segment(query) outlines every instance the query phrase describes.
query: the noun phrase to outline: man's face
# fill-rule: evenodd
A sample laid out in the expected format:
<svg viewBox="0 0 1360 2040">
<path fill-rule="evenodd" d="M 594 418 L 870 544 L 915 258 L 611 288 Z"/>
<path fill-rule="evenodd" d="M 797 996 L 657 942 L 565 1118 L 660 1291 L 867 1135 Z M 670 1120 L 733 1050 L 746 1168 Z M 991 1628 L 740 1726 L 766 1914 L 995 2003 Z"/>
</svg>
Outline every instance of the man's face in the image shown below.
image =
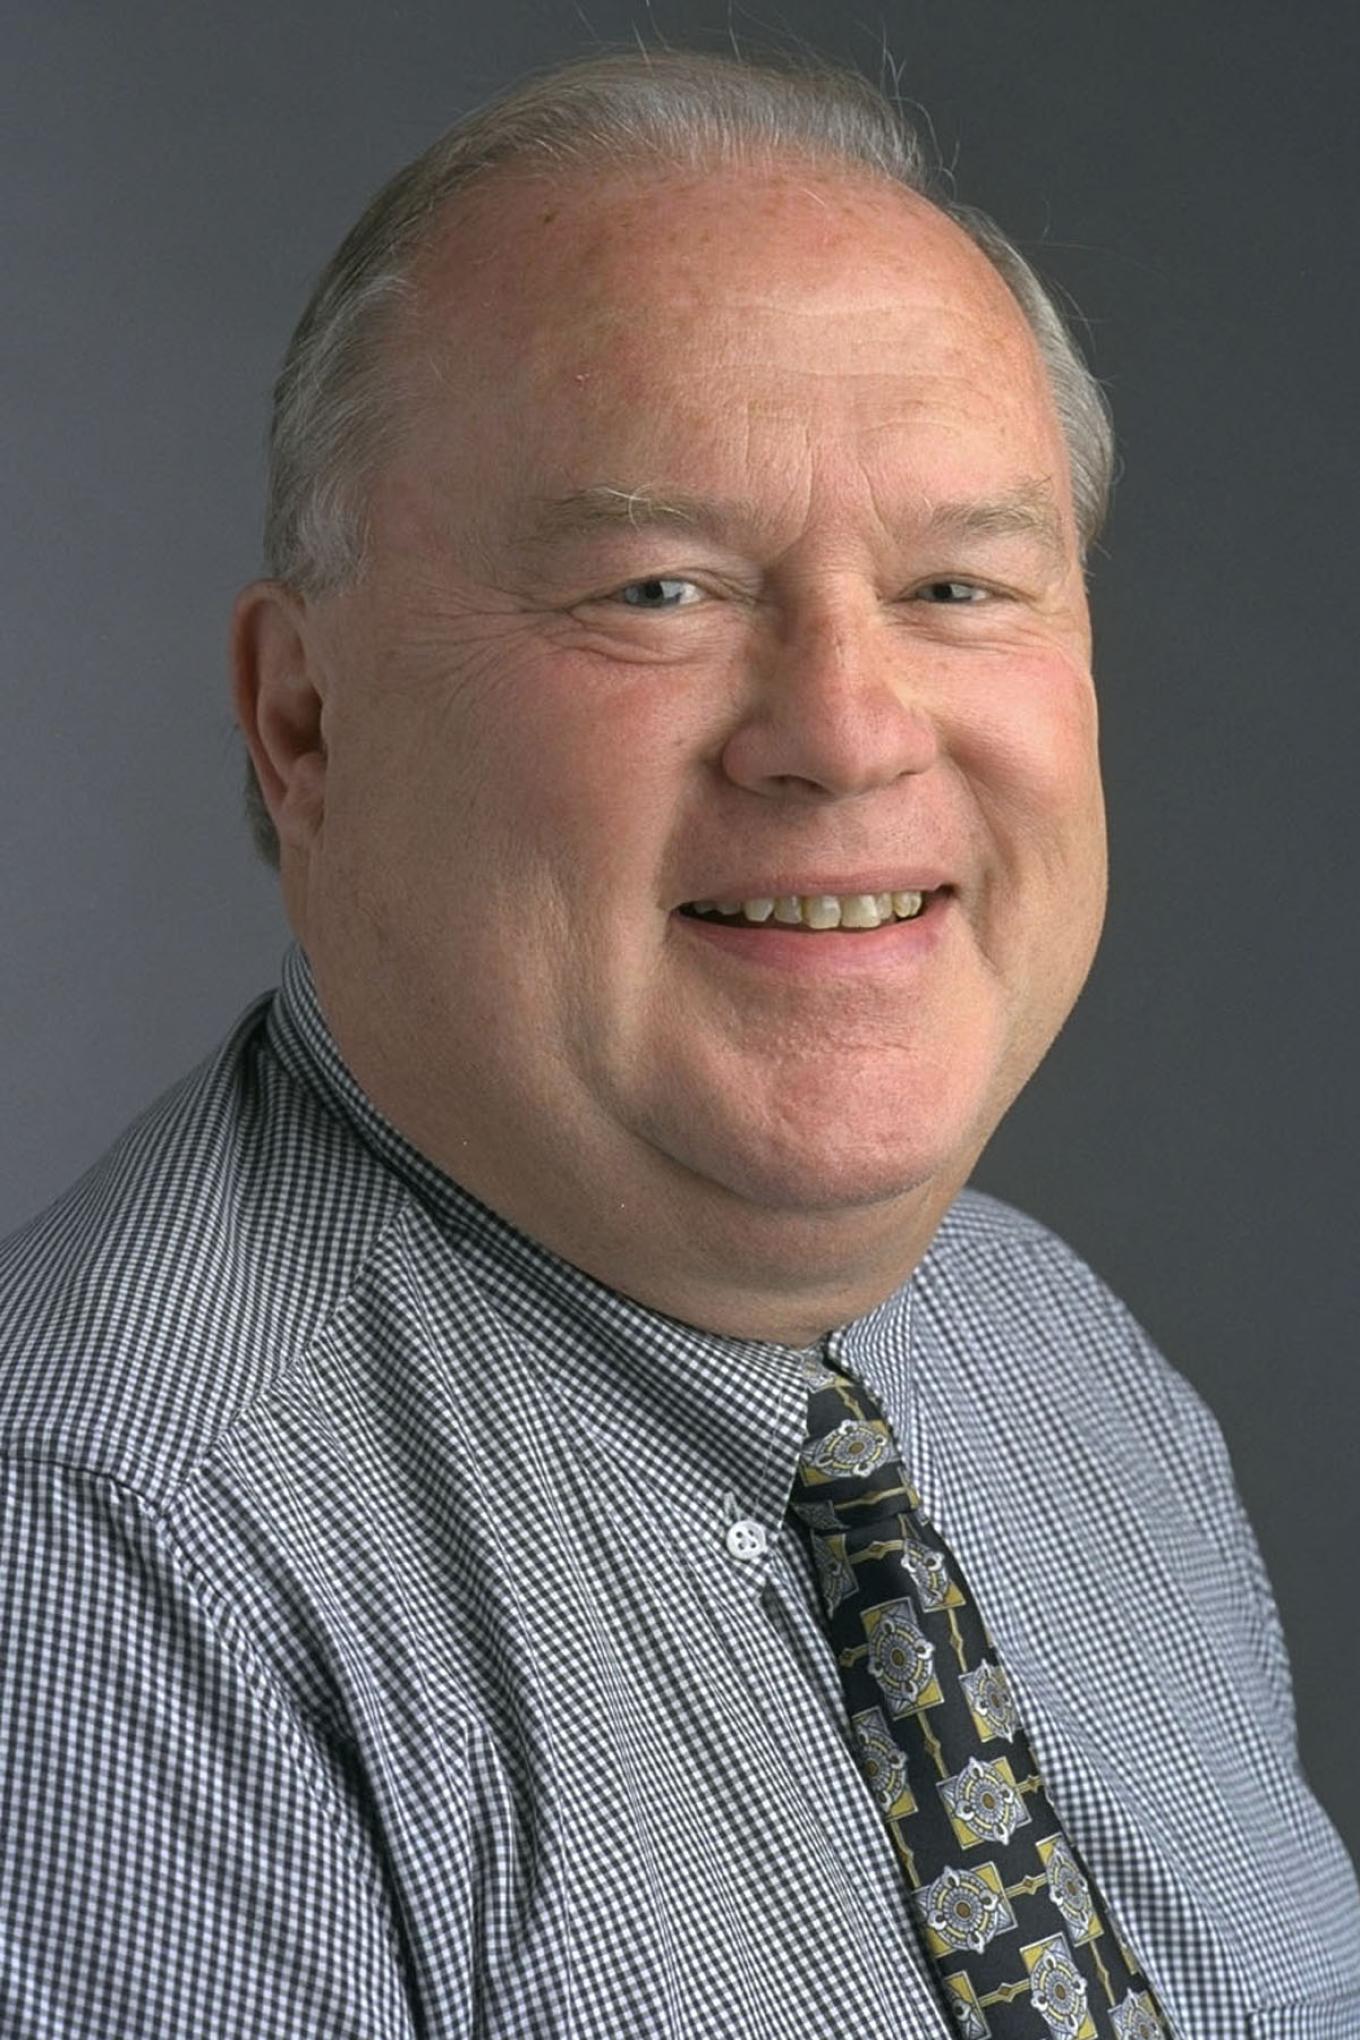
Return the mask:
<svg viewBox="0 0 1360 2040">
<path fill-rule="evenodd" d="M 957 228 L 907 194 L 795 167 L 762 176 L 610 175 L 557 186 L 506 180 L 424 266 L 424 309 L 401 343 L 405 431 L 374 489 L 370 569 L 357 588 L 321 603 L 308 624 L 324 699 L 325 774 L 320 825 L 291 859 L 290 900 L 342 1047 L 378 1101 L 421 1146 L 493 1201 L 557 1175 L 625 1203 L 641 1180 L 720 1192 L 744 1210 L 827 1215 L 891 1201 L 937 1216 L 1061 1024 L 1089 967 L 1104 906 L 1104 850 L 1087 620 L 1063 446 L 1032 339 L 1007 289 Z M 685 911 L 697 901 L 924 892 L 923 913 L 872 932 L 716 926 Z"/>
</svg>

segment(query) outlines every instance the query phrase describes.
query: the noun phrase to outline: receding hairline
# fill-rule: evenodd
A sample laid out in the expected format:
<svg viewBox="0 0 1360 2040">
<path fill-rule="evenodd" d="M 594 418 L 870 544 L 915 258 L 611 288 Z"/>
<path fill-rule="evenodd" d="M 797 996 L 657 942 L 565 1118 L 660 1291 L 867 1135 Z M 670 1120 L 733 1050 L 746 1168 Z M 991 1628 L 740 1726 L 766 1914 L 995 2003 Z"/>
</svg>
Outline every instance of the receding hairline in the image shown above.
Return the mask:
<svg viewBox="0 0 1360 2040">
<path fill-rule="evenodd" d="M 402 375 L 396 359 L 404 336 L 414 337 L 424 281 L 447 250 L 450 229 L 517 184 L 534 183 L 548 200 L 570 180 L 607 174 L 681 176 L 792 170 L 881 195 L 886 186 L 907 209 L 932 215 L 974 249 L 1030 330 L 1067 449 L 1077 523 L 1084 553 L 1105 515 L 1113 466 L 1107 403 L 1068 332 L 1061 310 L 1014 243 L 984 214 L 958 202 L 896 97 L 853 69 L 791 50 L 736 56 L 632 48 L 592 54 L 529 76 L 460 120 L 377 193 L 323 270 L 289 344 L 275 389 L 265 534 L 266 570 L 294 586 L 334 584 L 362 569 L 365 521 L 361 494 L 383 435 L 399 429 Z M 475 284 L 477 257 L 464 243 L 471 260 L 461 282 Z"/>
<path fill-rule="evenodd" d="M 420 315 L 456 235 L 465 261 L 456 286 L 475 290 L 478 271 L 501 248 L 460 231 L 503 195 L 532 186 L 549 206 L 570 186 L 614 174 L 636 180 L 792 173 L 881 198 L 886 187 L 901 207 L 968 249 L 1025 326 L 1064 441 L 1083 557 L 1105 514 L 1112 466 L 1107 406 L 1053 299 L 1018 250 L 986 215 L 955 201 L 900 106 L 856 71 L 777 53 L 766 61 L 640 50 L 593 55 L 533 76 L 463 119 L 381 189 L 329 262 L 293 335 L 275 390 L 266 523 L 266 570 L 298 587 L 337 585 L 363 568 L 367 521 L 361 495 L 383 453 L 400 434 L 408 396 L 404 365 L 423 353 Z M 322 427 L 308 452 L 303 421 Z"/>
<path fill-rule="evenodd" d="M 476 276 L 507 255 L 503 230 L 512 223 L 514 205 L 542 198 L 546 225 L 600 184 L 601 173 L 624 190 L 637 190 L 640 179 L 662 185 L 699 186 L 728 181 L 744 186 L 762 173 L 816 197 L 815 183 L 900 206 L 908 235 L 913 221 L 923 223 L 966 263 L 972 282 L 1020 340 L 1071 475 L 1071 448 L 1056 405 L 1053 383 L 1032 322 L 1008 281 L 982 246 L 944 206 L 874 166 L 762 139 L 748 164 L 716 153 L 710 161 L 683 164 L 642 149 L 634 165 L 602 150 L 599 163 L 575 158 L 553 178 L 536 162 L 516 157 L 484 167 L 447 196 L 431 214 L 406 266 L 407 291 L 390 312 L 376 351 L 386 366 L 388 428 L 399 438 L 403 410 L 410 412 L 414 396 L 402 363 L 423 364 L 441 378 L 440 350 L 456 332 L 465 301 L 477 298 Z M 599 483 L 597 524 L 610 520 L 609 494 L 637 492 Z M 1021 512 L 998 508 L 994 529 L 1018 530 Z M 1027 516 L 1030 530 L 1046 520 L 1060 531 L 1062 521 L 1051 507 Z M 609 315 L 626 319 L 628 303 L 621 293 Z M 447 322 L 435 335 L 427 324 L 432 312 Z M 523 306 L 507 300 L 505 310 L 518 323 Z M 658 522 L 658 506 L 649 499 L 648 516 Z"/>
<path fill-rule="evenodd" d="M 441 271 L 455 265 L 458 286 L 465 291 L 480 271 L 504 257 L 504 242 L 494 239 L 495 229 L 506 229 L 515 202 L 539 197 L 547 209 L 541 223 L 554 224 L 559 211 L 592 190 L 604 197 L 607 184 L 633 191 L 651 184 L 692 188 L 727 181 L 748 186 L 753 178 L 789 184 L 815 198 L 817 183 L 875 199 L 890 198 L 906 215 L 927 223 L 976 264 L 975 275 L 996 288 L 998 305 L 1006 301 L 1033 342 L 1034 330 L 1005 275 L 963 224 L 933 196 L 909 186 L 883 168 L 799 143 L 760 138 L 740 158 L 715 146 L 708 160 L 680 161 L 640 142 L 632 159 L 601 143 L 598 159 L 584 146 L 583 153 L 552 172 L 533 158 L 512 157 L 476 168 L 433 208 L 403 265 L 407 289 L 385 322 L 384 345 L 399 344 L 403 327 L 408 337 L 431 291 L 448 281 Z"/>
<path fill-rule="evenodd" d="M 576 188 L 613 182 L 634 185 L 647 182 L 697 185 L 728 177 L 748 184 L 753 177 L 784 181 L 800 176 L 860 188 L 866 193 L 892 192 L 906 204 L 956 224 L 943 197 L 906 183 L 887 166 L 844 155 L 807 137 L 741 136 L 705 144 L 696 141 L 684 155 L 641 136 L 625 144 L 606 138 L 582 137 L 568 159 L 552 165 L 533 155 L 510 154 L 469 168 L 429 212 L 414 247 L 417 256 L 438 237 L 446 217 L 489 208 L 514 192 L 540 193 L 551 207 Z"/>
</svg>

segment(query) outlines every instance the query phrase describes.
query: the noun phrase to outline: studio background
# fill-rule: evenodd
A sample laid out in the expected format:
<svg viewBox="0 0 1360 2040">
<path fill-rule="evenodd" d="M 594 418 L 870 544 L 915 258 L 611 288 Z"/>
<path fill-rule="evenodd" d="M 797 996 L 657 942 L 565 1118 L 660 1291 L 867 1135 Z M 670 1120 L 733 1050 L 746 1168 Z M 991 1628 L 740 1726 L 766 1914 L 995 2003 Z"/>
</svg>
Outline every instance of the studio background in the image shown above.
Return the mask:
<svg viewBox="0 0 1360 2040">
<path fill-rule="evenodd" d="M 1360 1853 L 1360 1776 L 1349 1760 L 1360 1659 L 1352 1576 L 1357 1566 L 1355 1148 L 1357 1127 L 1356 762 L 1360 755 L 1355 497 L 1359 27 L 1349 6 L 896 0 L 733 9 L 717 0 L 533 0 L 487 9 L 460 0 L 49 3 L 3 30 L 6 445 L 0 927 L 0 1233 L 42 1206 L 96 1157 L 133 1114 L 213 1047 L 246 1000 L 273 984 L 287 935 L 272 876 L 254 861 L 239 812 L 240 754 L 227 707 L 226 620 L 234 589 L 257 570 L 267 391 L 312 277 L 377 185 L 462 112 L 526 68 L 639 34 L 705 47 L 798 38 L 877 74 L 885 41 L 907 97 L 927 108 L 961 198 L 987 208 L 1083 310 L 1092 359 L 1115 405 L 1124 473 L 1092 578 L 1113 855 L 1112 911 L 1097 971 L 1062 1040 L 993 1143 L 976 1180 L 1053 1224 L 1112 1282 L 1218 1414 L 1274 1581 L 1294 1659 L 1304 1767 L 1354 1853 Z"/>
</svg>

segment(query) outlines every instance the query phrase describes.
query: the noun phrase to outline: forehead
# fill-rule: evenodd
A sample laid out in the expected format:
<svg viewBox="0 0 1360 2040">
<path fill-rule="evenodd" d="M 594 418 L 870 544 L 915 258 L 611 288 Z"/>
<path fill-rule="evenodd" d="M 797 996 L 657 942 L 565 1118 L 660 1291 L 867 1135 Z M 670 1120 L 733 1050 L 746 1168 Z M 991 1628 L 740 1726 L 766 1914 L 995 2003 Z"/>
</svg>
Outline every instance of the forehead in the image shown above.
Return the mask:
<svg viewBox="0 0 1360 2040">
<path fill-rule="evenodd" d="M 879 179 L 791 164 L 759 170 L 574 174 L 554 184 L 518 173 L 496 176 L 428 248 L 416 276 L 418 310 L 403 352 L 421 439 L 434 448 L 455 419 L 465 463 L 498 446 L 508 466 L 550 468 L 553 484 L 588 486 L 592 462 L 608 456 L 626 483 L 709 481 L 714 461 L 792 459 L 795 441 L 836 448 L 891 469 L 929 431 L 963 471 L 971 462 L 1051 475 L 1059 494 L 1066 493 L 1066 464 L 1046 380 L 1029 327 L 1004 281 L 962 231 L 930 204 Z"/>
</svg>

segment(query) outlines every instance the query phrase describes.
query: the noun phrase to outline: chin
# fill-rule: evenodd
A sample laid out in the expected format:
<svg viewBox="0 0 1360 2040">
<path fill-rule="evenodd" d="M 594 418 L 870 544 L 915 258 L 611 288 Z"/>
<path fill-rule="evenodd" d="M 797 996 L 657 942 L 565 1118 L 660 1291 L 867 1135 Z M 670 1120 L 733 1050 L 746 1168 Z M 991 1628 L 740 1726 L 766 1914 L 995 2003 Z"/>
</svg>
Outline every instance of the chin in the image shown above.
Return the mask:
<svg viewBox="0 0 1360 2040">
<path fill-rule="evenodd" d="M 908 1199 L 948 1198 L 963 1183 L 982 1144 L 969 1127 L 909 1126 L 897 1115 L 889 1123 L 853 1124 L 842 1118 L 779 1126 L 718 1126 L 693 1118 L 660 1143 L 675 1162 L 749 1205 L 768 1210 L 828 1217 Z"/>
</svg>

